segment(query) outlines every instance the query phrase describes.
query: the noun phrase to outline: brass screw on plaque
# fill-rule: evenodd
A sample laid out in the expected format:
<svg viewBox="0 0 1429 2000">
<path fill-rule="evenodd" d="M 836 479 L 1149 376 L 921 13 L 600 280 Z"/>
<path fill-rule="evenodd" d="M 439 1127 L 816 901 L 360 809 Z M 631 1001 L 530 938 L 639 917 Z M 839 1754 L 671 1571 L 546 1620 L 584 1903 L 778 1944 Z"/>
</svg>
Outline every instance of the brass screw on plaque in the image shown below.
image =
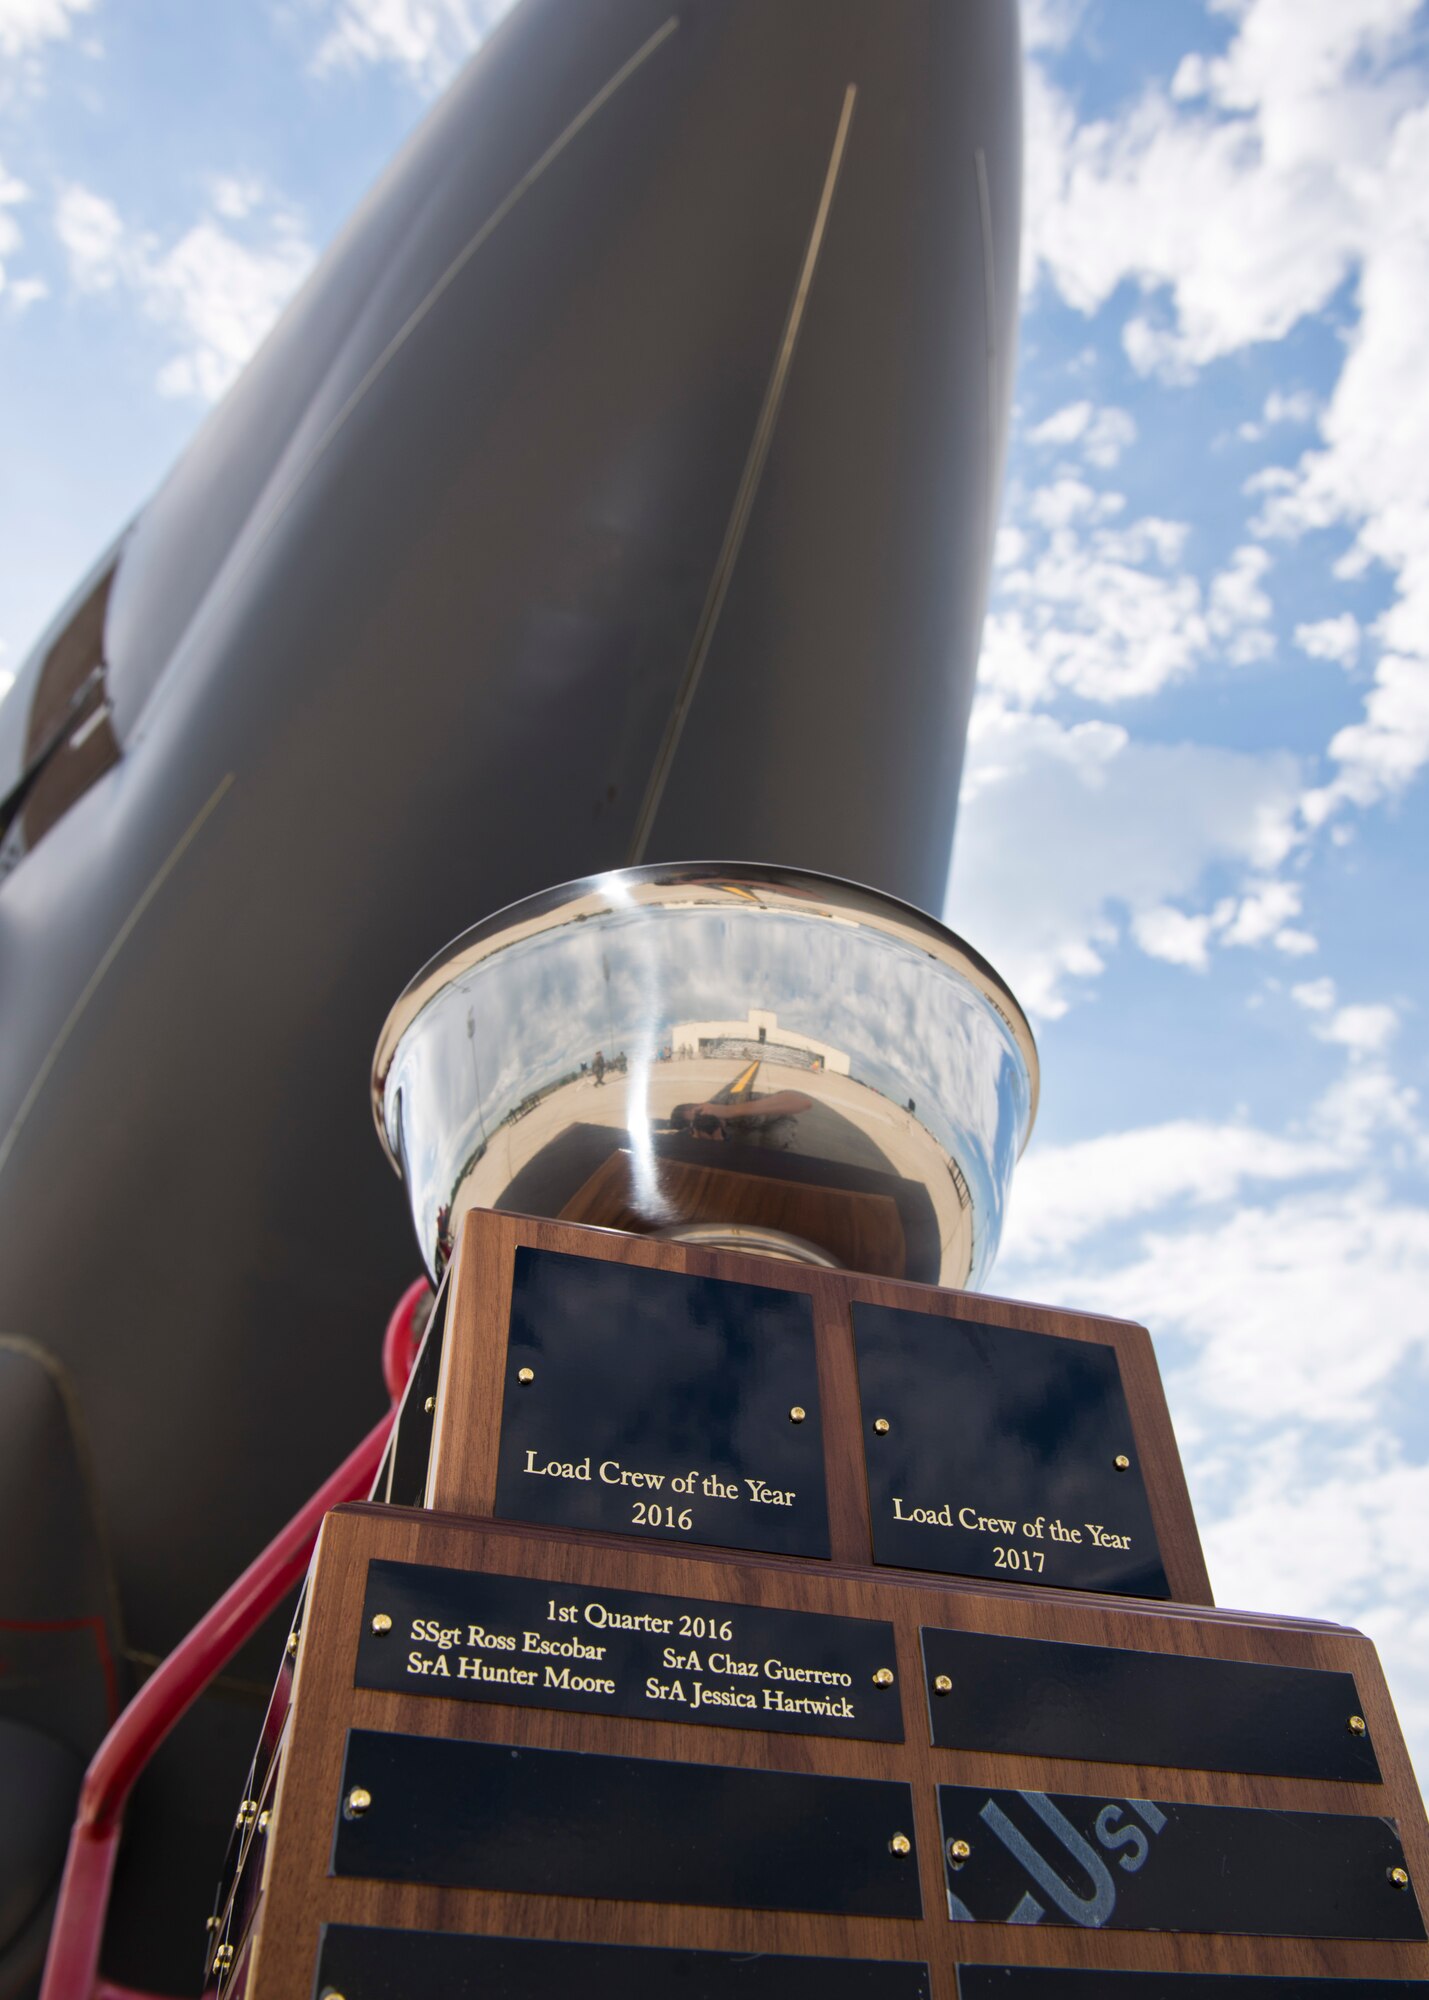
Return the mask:
<svg viewBox="0 0 1429 2000">
<path fill-rule="evenodd" d="M 806 1411 L 804 1407 L 796 1404 L 790 1408 L 789 1415 L 791 1422 L 798 1424 L 804 1423 L 806 1416 Z"/>
<path fill-rule="evenodd" d="M 266 1833 L 271 1822 L 272 1815 L 270 1810 L 266 1809 L 259 1814 L 257 1822 L 257 1832 Z"/>
<path fill-rule="evenodd" d="M 1117 1454 L 1113 1460 L 1114 1468 L 1120 1472 L 1129 1471 L 1131 1462 L 1129 1457 L 1125 1454 Z"/>
<path fill-rule="evenodd" d="M 220 1924 L 220 1918 L 216 1915 L 210 1915 L 205 1920 L 205 1928 L 207 1932 L 211 1932 L 219 1928 Z"/>
<path fill-rule="evenodd" d="M 371 1630 L 377 1634 L 385 1634 L 391 1631 L 393 1622 L 389 1614 L 381 1611 L 373 1616 L 371 1623 Z"/>
<path fill-rule="evenodd" d="M 226 1943 L 219 1946 L 215 1953 L 212 1966 L 212 1970 L 217 1973 L 227 1969 L 233 1962 L 234 1955 L 234 1946 Z"/>
<path fill-rule="evenodd" d="M 358 1817 L 365 1813 L 372 1805 L 372 1794 L 366 1789 L 359 1786 L 350 1790 L 345 1801 L 345 1811 L 348 1817 Z"/>
<path fill-rule="evenodd" d="M 951 1677 L 945 1674 L 940 1674 L 935 1677 L 933 1684 L 935 1693 L 945 1695 L 951 1692 L 953 1684 Z"/>
<path fill-rule="evenodd" d="M 298 1632 L 294 1630 L 288 1636 L 286 1644 L 286 1652 L 290 1657 L 295 1655 L 298 1648 L 299 1638 Z"/>
<path fill-rule="evenodd" d="M 1388 1871 L 1389 1879 L 1397 1888 L 1404 1889 L 1408 1888 L 1410 1880 L 1407 1870 L 1401 1866 L 1395 1866 Z"/>
<path fill-rule="evenodd" d="M 898 1856 L 906 1856 L 911 1852 L 912 1843 L 908 1836 L 901 1832 L 896 1832 L 889 1841 L 889 1851 Z"/>
<path fill-rule="evenodd" d="M 256 1818 L 258 1809 L 257 1801 L 246 1797 L 240 1804 L 236 1822 L 237 1828 L 241 1830 L 253 1824 Z"/>
<path fill-rule="evenodd" d="M 876 1434 L 881 1436 L 889 1433 L 891 1425 L 888 1419 L 880 1417 L 874 1420 L 873 1429 Z"/>
<path fill-rule="evenodd" d="M 949 1863 L 956 1868 L 961 1867 L 971 1856 L 971 1845 L 964 1839 L 950 1839 L 947 1844 L 946 1852 Z"/>
<path fill-rule="evenodd" d="M 430 1395 L 425 1399 L 423 1407 L 424 1413 L 430 1415 L 434 1413 L 436 1405 L 436 1399 L 434 1395 Z"/>
<path fill-rule="evenodd" d="M 893 1671 L 886 1666 L 875 1671 L 872 1678 L 876 1687 L 885 1688 L 893 1685 L 895 1678 Z"/>
<path fill-rule="evenodd" d="M 1352 1714 L 1348 1719 L 1348 1727 L 1351 1734 L 1363 1737 L 1367 1732 L 1367 1725 L 1364 1718 L 1357 1714 Z"/>
<path fill-rule="evenodd" d="M 518 1372 L 517 1381 L 523 1385 L 528 1385 L 535 1380 L 535 1372 L 530 1366 L 524 1366 Z"/>
</svg>

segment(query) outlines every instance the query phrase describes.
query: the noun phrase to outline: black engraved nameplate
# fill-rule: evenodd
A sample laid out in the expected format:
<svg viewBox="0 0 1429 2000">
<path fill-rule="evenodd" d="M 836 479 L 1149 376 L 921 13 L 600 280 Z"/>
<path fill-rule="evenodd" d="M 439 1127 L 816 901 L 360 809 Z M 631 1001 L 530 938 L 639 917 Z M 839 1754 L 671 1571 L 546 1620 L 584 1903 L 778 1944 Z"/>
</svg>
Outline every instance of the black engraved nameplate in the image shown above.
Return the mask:
<svg viewBox="0 0 1429 2000">
<path fill-rule="evenodd" d="M 910 1787 L 904 1783 L 753 1770 L 350 1730 L 331 1858 L 333 1875 L 575 1897 L 904 1918 L 921 1916 Z M 354 1789 L 371 1800 L 355 1815 L 351 1803 Z"/>
<path fill-rule="evenodd" d="M 807 1294 L 521 1247 L 516 1253 L 495 1512 L 501 1518 L 823 1558 L 830 1552 L 812 1311 Z"/>
<path fill-rule="evenodd" d="M 1408 2000 L 1412 1993 L 1424 1994 L 1423 1981 L 1282 1977 L 1258 1975 L 1189 1974 L 960 1965 L 956 1970 L 958 2000 L 1097 2000 L 1110 1989 L 1115 2000 Z"/>
<path fill-rule="evenodd" d="M 939 1798 L 950 1918 L 958 1922 L 1319 1938 L 1423 1940 L 1425 1931 L 1394 1824 L 1380 1817 L 1185 1804 L 1170 1802 L 939 1786 Z"/>
<path fill-rule="evenodd" d="M 1354 1677 L 1345 1673 L 923 1628 L 922 1640 L 932 1743 L 939 1747 L 1041 1757 L 1372 1783 L 1381 1782 L 1379 1766 L 1364 1726 Z"/>
<path fill-rule="evenodd" d="M 519 1996 L 524 2000 L 639 2000 L 641 1996 L 677 1996 L 679 2000 L 930 2000 L 929 1968 L 920 1962 L 718 1952 L 328 1925 L 324 1928 L 314 1993 L 339 1992 L 349 2000 L 410 2000 L 419 1993 L 441 2000 L 493 2000 L 493 1996 Z"/>
<path fill-rule="evenodd" d="M 903 1728 L 898 1686 L 874 1680 L 894 1670 L 894 1630 L 887 1622 L 568 1584 L 387 1561 L 370 1562 L 354 1684 L 401 1692 L 741 1728 L 902 1742 Z"/>
<path fill-rule="evenodd" d="M 1115 1350 L 1107 1345 L 857 1302 L 852 1305 L 875 1560 L 881 1564 L 1151 1598 L 1170 1596 L 1139 1467 Z"/>
</svg>

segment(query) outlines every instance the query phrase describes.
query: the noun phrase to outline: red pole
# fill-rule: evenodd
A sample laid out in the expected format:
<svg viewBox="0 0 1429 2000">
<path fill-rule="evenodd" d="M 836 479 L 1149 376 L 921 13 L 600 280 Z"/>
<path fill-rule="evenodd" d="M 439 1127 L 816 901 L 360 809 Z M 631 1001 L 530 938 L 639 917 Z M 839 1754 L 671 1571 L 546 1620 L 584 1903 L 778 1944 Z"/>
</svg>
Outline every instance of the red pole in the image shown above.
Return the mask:
<svg viewBox="0 0 1429 2000">
<path fill-rule="evenodd" d="M 187 1710 L 305 1572 L 325 1514 L 334 1506 L 367 1497 L 392 1428 L 395 1409 L 386 1415 L 158 1667 L 116 1721 L 92 1758 L 82 1785 L 54 1919 L 40 2000 L 102 2000 L 123 1990 L 99 1982 L 99 1960 L 117 1848 L 127 1799 L 142 1769 Z M 423 1279 L 407 1289 L 390 1318 L 383 1344 L 384 1375 L 395 1407 L 414 1359 L 413 1317 L 429 1287 Z"/>
<path fill-rule="evenodd" d="M 114 1861 L 127 1799 L 140 1771 L 201 1692 L 304 1574 L 324 1516 L 333 1507 L 368 1495 L 394 1419 L 390 1411 L 239 1577 L 147 1681 L 110 1730 L 91 1761 L 82 1786 L 56 1911 L 40 2000 L 93 2000 Z"/>
</svg>

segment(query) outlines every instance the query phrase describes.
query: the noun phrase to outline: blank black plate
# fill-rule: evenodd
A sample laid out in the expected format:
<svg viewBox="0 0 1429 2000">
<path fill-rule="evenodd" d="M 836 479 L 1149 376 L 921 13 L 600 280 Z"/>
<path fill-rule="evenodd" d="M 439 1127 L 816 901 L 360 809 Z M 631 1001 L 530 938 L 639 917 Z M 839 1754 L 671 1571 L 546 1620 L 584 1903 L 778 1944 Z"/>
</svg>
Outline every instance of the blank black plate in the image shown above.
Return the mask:
<svg viewBox="0 0 1429 2000">
<path fill-rule="evenodd" d="M 1096 2000 L 1109 1988 L 1117 2000 L 1323 2000 L 1399 2000 L 1408 2000 L 1412 1993 L 1424 1994 L 1424 1982 L 1205 1974 L 1178 1975 L 1154 1972 L 1081 1971 L 963 1965 L 957 1968 L 959 2000 Z"/>
<path fill-rule="evenodd" d="M 853 1308 L 875 1559 L 879 1563 L 1017 1582 L 1153 1598 L 1171 1596 L 1147 1502 L 1115 1351 L 1109 1345 L 857 1302 Z M 882 1436 L 872 1428 L 880 1418 L 890 1426 Z M 1131 1460 L 1126 1470 L 1115 1469 L 1118 1455 Z"/>
<path fill-rule="evenodd" d="M 496 1996 L 519 1996 L 522 2000 L 644 2000 L 649 1996 L 672 1996 L 672 2000 L 929 2000 L 929 1971 L 924 1963 L 744 1954 L 562 1942 L 329 1925 L 325 1928 L 314 1991 L 337 1990 L 349 2000 L 412 2000 L 415 1994 L 434 2000 L 495 2000 Z"/>
<path fill-rule="evenodd" d="M 886 1622 L 586 1586 L 388 1561 L 370 1562 L 354 1684 L 400 1692 L 740 1728 L 902 1742 L 904 1729 L 898 1688 L 875 1686 L 874 1675 L 896 1659 L 892 1626 Z M 379 1612 L 392 1620 L 390 1631 L 374 1632 L 372 1620 Z"/>
<path fill-rule="evenodd" d="M 830 1555 L 812 1307 L 806 1294 L 521 1247 L 516 1254 L 495 1512 L 502 1518 L 814 1557 Z M 528 1386 L 517 1380 L 522 1366 L 534 1372 Z"/>
<path fill-rule="evenodd" d="M 1378 1817 L 1180 1804 L 1169 1802 L 939 1786 L 950 1916 L 957 1921 L 1228 1934 L 1421 1940 L 1426 1935 L 1412 1887 L 1396 1887 L 1389 1872 L 1405 1862 L 1394 1823 Z M 961 1840 L 972 1850 L 957 1866 L 947 1843 Z"/>
<path fill-rule="evenodd" d="M 911 1790 L 906 1784 L 542 1750 L 354 1730 L 348 1736 L 341 1800 L 356 1786 L 371 1792 L 372 1804 L 356 1819 L 339 1803 L 332 1857 L 332 1874 L 536 1894 L 909 1918 L 921 1916 L 916 1852 L 895 1856 L 888 1843 L 896 1832 L 913 1839 Z"/>
<path fill-rule="evenodd" d="M 937 1746 L 1031 1756 L 1377 1783 L 1381 1774 L 1369 1738 L 1352 1734 L 1348 1720 L 1360 1710 L 1355 1682 L 1351 1674 L 924 1628 L 922 1635 L 932 1740 Z M 939 1674 L 953 1681 L 951 1691 L 938 1695 L 932 1687 Z"/>
</svg>

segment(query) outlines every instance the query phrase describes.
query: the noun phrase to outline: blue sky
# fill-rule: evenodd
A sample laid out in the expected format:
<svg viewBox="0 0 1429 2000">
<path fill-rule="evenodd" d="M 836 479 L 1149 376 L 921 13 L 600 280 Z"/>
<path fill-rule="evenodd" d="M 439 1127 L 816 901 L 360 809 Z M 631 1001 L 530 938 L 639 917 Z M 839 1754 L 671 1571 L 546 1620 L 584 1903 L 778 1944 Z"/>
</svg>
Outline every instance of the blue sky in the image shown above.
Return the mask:
<svg viewBox="0 0 1429 2000">
<path fill-rule="evenodd" d="M 1007 491 L 948 912 L 1008 976 L 1035 1014 L 1045 1069 L 1041 1123 L 1019 1173 L 995 1288 L 1143 1320 L 1154 1333 L 1220 1602 L 1360 1623 L 1378 1641 L 1420 1769 L 1429 1767 L 1429 1255 L 1424 893 L 1429 830 L 1429 389 L 1422 336 L 1429 305 L 1429 28 L 1415 0 L 1091 0 L 1026 7 L 1028 161 L 1022 350 Z"/>
<path fill-rule="evenodd" d="M 1008 484 L 947 914 L 1008 976 L 1036 1020 L 1045 1068 L 1041 1123 L 1018 1178 L 996 1289 L 1141 1319 L 1155 1335 L 1220 1602 L 1350 1620 L 1377 1639 L 1421 1770 L 1429 1767 L 1429 1229 L 1425 992 L 1429 729 L 1429 20 L 1412 0 L 1029 0 L 1024 320 Z M 0 0 L 0 685 L 76 578 L 145 497 L 496 9 L 454 0 Z"/>
</svg>

